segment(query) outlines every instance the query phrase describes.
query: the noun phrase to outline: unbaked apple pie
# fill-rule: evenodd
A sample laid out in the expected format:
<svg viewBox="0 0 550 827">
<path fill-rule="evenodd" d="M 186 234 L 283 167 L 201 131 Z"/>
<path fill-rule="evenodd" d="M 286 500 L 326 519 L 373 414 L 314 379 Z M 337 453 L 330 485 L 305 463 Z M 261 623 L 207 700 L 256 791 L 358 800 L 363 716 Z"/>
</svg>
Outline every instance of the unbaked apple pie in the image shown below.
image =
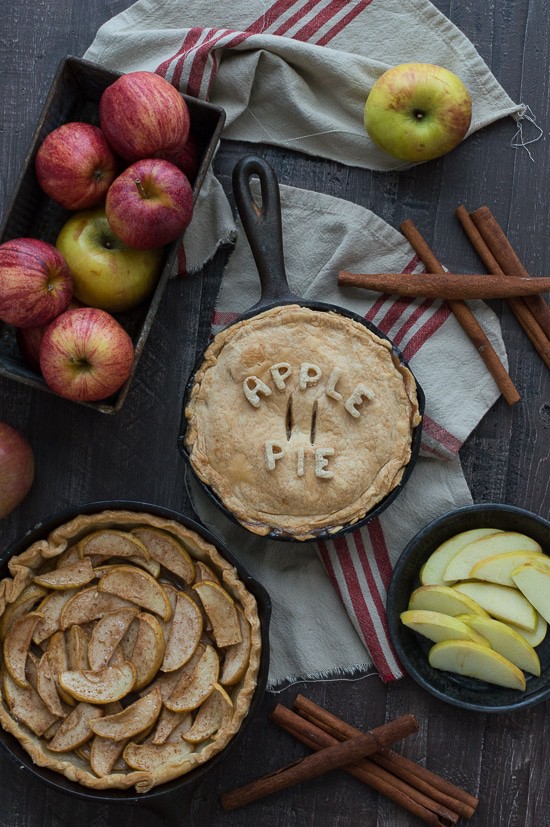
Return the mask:
<svg viewBox="0 0 550 827">
<path fill-rule="evenodd" d="M 234 324 L 217 335 L 206 350 L 187 401 L 185 446 L 194 471 L 228 510 L 250 531 L 305 540 L 355 524 L 398 485 L 411 458 L 412 434 L 421 419 L 414 376 L 394 352 L 390 342 L 374 333 L 362 322 L 338 313 L 291 304 L 275 307 Z"/>
<path fill-rule="evenodd" d="M 260 625 L 256 602 L 234 568 L 208 541 L 178 522 L 148 514 L 125 511 L 105 511 L 98 514 L 77 516 L 8 562 L 10 576 L 0 582 L 0 634 L 3 645 L 0 716 L 2 727 L 17 738 L 35 762 L 93 789 L 131 788 L 141 792 L 183 775 L 221 751 L 237 731 L 249 709 L 258 676 L 261 646 Z"/>
</svg>

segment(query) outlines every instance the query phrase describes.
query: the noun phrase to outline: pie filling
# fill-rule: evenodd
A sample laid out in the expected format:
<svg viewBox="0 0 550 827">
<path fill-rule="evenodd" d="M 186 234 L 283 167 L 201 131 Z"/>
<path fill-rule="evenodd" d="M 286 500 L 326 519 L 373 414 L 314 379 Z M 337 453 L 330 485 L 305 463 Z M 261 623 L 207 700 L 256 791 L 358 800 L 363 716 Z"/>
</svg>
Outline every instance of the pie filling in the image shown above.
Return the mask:
<svg viewBox="0 0 550 827">
<path fill-rule="evenodd" d="M 36 764 L 63 774 L 70 780 L 95 789 L 134 789 L 140 793 L 181 776 L 220 752 L 237 732 L 248 711 L 257 682 L 261 647 L 260 625 L 255 597 L 246 589 L 234 567 L 210 543 L 178 522 L 144 513 L 107 511 L 93 515 L 82 515 L 53 530 L 46 540 L 38 541 L 8 563 L 10 576 L 0 581 L 0 636 L 2 641 L 0 722 L 5 730 L 17 738 Z"/>
<path fill-rule="evenodd" d="M 186 409 L 187 427 L 185 439 L 190 461 L 198 477 L 211 488 L 225 507 L 250 531 L 263 535 L 271 533 L 307 541 L 322 532 L 334 532 L 359 520 L 399 484 L 411 456 L 412 430 L 421 422 L 414 378 L 393 352 L 391 344 L 359 322 L 339 314 L 289 305 L 272 309 L 223 330 L 211 343 L 197 372 Z"/>
</svg>

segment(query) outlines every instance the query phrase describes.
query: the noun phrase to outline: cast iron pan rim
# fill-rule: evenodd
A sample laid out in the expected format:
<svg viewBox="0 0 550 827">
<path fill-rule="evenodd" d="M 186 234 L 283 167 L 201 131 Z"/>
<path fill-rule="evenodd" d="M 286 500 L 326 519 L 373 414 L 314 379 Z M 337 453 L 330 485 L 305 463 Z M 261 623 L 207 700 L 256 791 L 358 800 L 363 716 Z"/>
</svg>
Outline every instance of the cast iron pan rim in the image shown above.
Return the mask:
<svg viewBox="0 0 550 827">
<path fill-rule="evenodd" d="M 450 535 L 464 529 L 461 518 L 477 514 L 488 514 L 492 524 L 494 515 L 510 515 L 528 519 L 546 531 L 550 531 L 550 521 L 540 515 L 520 507 L 503 503 L 486 503 L 482 502 L 456 508 L 434 519 L 416 533 L 403 550 L 394 567 L 387 594 L 387 605 L 393 607 L 398 603 L 397 592 L 400 587 L 400 579 L 407 564 L 410 551 L 422 543 L 441 527 L 448 527 Z M 496 705 L 469 702 L 450 696 L 433 685 L 416 669 L 410 664 L 406 648 L 399 634 L 399 621 L 395 612 L 388 612 L 387 617 L 390 639 L 408 675 L 411 668 L 411 678 L 426 691 L 445 703 L 471 712 L 496 714 L 511 713 L 522 711 L 547 699 L 550 695 L 550 687 L 541 687 L 516 703 L 503 703 Z M 495 519 L 495 527 L 499 527 L 500 522 Z M 499 687 L 493 687 L 493 692 L 499 692 Z M 437 539 L 443 542 L 442 536 Z"/>
<path fill-rule="evenodd" d="M 331 312 L 354 320 L 379 337 L 390 343 L 392 352 L 401 365 L 407 368 L 414 379 L 421 422 L 413 429 L 411 443 L 411 454 L 401 480 L 390 492 L 359 520 L 345 525 L 336 532 L 332 533 L 325 529 L 316 532 L 311 541 L 335 539 L 365 525 L 375 518 L 389 506 L 401 491 L 411 475 L 417 460 L 421 445 L 423 416 L 425 408 L 425 395 L 423 390 L 400 350 L 389 337 L 373 324 L 355 312 L 331 303 L 308 301 L 296 296 L 291 298 L 274 301 L 260 301 L 224 328 L 226 330 L 242 322 L 255 317 L 266 311 L 280 307 L 294 305 L 323 312 Z M 185 460 L 199 486 L 209 498 L 232 523 L 246 528 L 227 507 L 212 487 L 202 480 L 195 472 L 185 442 L 187 423 L 185 412 L 192 389 L 195 384 L 195 376 L 203 362 L 205 353 L 214 336 L 198 357 L 184 388 L 181 423 L 177 443 L 180 453 Z M 264 535 L 258 535 L 265 539 L 287 542 L 301 543 L 305 541 L 286 532 L 273 529 Z"/>
<path fill-rule="evenodd" d="M 161 785 L 144 794 L 121 790 L 93 790 L 70 780 L 61 774 L 36 765 L 14 736 L 0 728 L 0 746 L 18 766 L 22 765 L 43 782 L 62 793 L 93 801 L 107 803 L 146 804 L 159 801 L 178 791 L 191 794 L 217 764 L 224 759 L 237 740 L 242 736 L 265 692 L 269 662 L 269 624 L 271 612 L 271 600 L 265 588 L 256 580 L 252 578 L 221 540 L 197 521 L 166 507 L 140 501 L 109 500 L 92 502 L 69 508 L 48 517 L 38 523 L 0 555 L 0 565 L 3 569 L 11 557 L 23 551 L 32 543 L 47 536 L 53 529 L 81 514 L 89 514 L 109 510 L 124 510 L 150 514 L 175 521 L 196 532 L 217 548 L 221 555 L 236 568 L 240 578 L 257 601 L 261 627 L 262 650 L 256 686 L 250 707 L 239 729 L 226 746 L 209 760 L 183 776 Z"/>
</svg>

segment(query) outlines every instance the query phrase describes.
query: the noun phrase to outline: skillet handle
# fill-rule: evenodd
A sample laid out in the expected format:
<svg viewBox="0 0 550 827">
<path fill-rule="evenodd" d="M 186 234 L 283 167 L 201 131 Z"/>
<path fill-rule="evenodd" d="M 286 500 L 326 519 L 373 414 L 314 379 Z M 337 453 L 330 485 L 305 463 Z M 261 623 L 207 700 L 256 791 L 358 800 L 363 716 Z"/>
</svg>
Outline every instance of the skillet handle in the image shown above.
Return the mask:
<svg viewBox="0 0 550 827">
<path fill-rule="evenodd" d="M 261 297 L 254 310 L 279 301 L 293 301 L 298 299 L 290 290 L 287 279 L 284 262 L 282 227 L 279 186 L 275 171 L 269 163 L 260 157 L 249 155 L 239 160 L 233 171 L 233 192 L 241 220 L 259 273 L 261 286 Z M 255 202 L 250 186 L 250 182 L 253 175 L 259 178 L 261 190 L 261 206 Z"/>
</svg>

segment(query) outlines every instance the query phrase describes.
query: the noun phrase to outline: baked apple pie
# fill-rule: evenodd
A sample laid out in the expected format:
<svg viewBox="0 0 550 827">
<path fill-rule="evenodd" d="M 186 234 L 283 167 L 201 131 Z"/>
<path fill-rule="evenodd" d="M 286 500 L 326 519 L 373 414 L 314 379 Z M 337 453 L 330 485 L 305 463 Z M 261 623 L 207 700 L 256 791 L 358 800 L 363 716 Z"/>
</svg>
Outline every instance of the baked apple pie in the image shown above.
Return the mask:
<svg viewBox="0 0 550 827">
<path fill-rule="evenodd" d="M 222 750 L 238 730 L 249 709 L 258 676 L 261 647 L 260 623 L 255 599 L 242 582 L 235 568 L 206 539 L 174 520 L 129 511 L 105 511 L 98 514 L 77 516 L 8 562 L 10 576 L 0 582 L 0 634 L 2 646 L 0 722 L 17 739 L 36 763 L 91 788 L 147 790 L 187 773 Z"/>
<path fill-rule="evenodd" d="M 290 304 L 276 307 L 230 326 L 213 338 L 195 375 L 186 406 L 185 444 L 193 470 L 235 518 L 252 532 L 306 540 L 335 532 L 360 520 L 398 485 L 411 458 L 413 429 L 421 422 L 415 379 L 409 369 L 397 357 L 390 342 L 371 331 L 365 324 L 343 314 Z"/>
</svg>

